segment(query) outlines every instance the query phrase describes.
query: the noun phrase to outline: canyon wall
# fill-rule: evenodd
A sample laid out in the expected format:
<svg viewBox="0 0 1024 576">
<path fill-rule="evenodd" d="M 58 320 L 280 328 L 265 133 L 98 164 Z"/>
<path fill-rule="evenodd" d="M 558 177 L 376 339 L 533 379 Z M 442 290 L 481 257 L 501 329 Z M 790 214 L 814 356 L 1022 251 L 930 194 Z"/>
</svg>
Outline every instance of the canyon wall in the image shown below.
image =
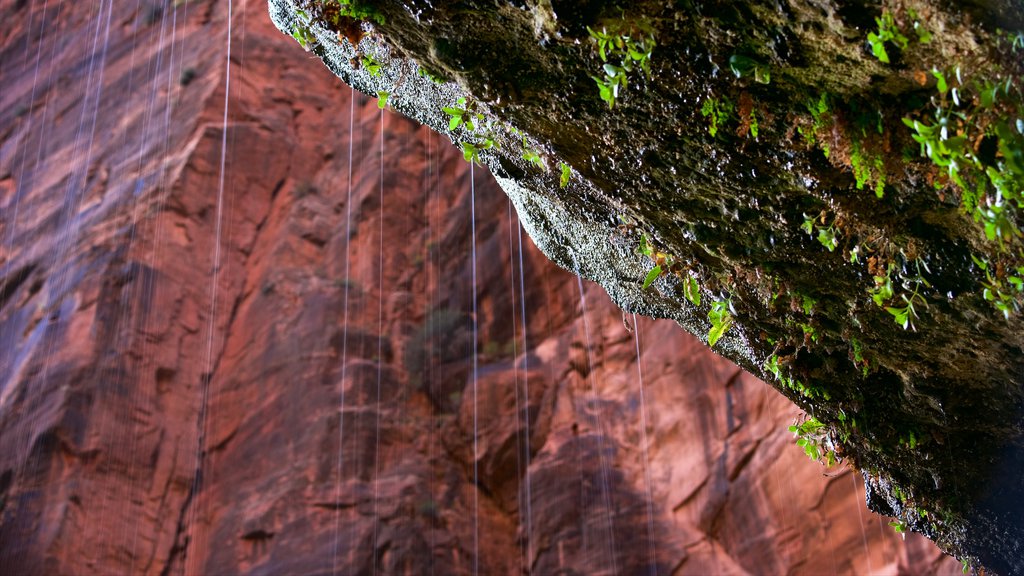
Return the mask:
<svg viewBox="0 0 1024 576">
<path fill-rule="evenodd" d="M 674 323 L 624 315 L 599 288 L 550 264 L 523 234 L 508 200 L 485 171 L 471 168 L 447 140 L 355 94 L 270 24 L 265 1 L 235 1 L 228 29 L 228 1 L 63 3 L 1 0 L 0 38 L 0 513 L 0 562 L 10 574 L 366 574 L 603 574 L 959 573 L 959 565 L 917 534 L 903 538 L 865 508 L 862 480 L 841 466 L 828 470 L 806 458 L 786 429 L 801 412 L 777 392 L 710 351 Z"/>
</svg>

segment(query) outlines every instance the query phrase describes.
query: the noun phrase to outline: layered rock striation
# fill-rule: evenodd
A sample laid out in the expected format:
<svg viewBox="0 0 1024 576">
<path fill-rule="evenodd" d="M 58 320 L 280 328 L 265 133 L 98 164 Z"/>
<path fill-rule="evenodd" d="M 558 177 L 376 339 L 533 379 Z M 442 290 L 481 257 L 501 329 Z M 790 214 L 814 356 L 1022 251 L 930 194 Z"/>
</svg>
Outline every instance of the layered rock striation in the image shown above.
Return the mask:
<svg viewBox="0 0 1024 576">
<path fill-rule="evenodd" d="M 466 163 L 449 142 L 349 90 L 271 26 L 263 2 L 40 3 L 3 0 L 0 41 L 0 398 L 0 562 L 10 574 L 555 573 L 959 573 L 959 565 L 918 535 L 901 538 L 863 506 L 864 490 L 850 468 L 826 469 L 804 457 L 786 430 L 800 412 L 782 396 L 667 322 L 623 314 L 598 287 L 553 266 L 519 229 L 518 216 L 487 173 Z"/>
</svg>

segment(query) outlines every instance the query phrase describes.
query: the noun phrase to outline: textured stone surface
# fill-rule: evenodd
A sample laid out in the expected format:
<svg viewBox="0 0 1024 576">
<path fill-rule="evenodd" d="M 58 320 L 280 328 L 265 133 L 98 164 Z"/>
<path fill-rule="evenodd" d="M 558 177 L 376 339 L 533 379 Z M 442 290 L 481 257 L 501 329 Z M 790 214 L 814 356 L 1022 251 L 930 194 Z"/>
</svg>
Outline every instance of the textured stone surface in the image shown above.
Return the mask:
<svg viewBox="0 0 1024 576">
<path fill-rule="evenodd" d="M 959 566 L 915 534 L 902 540 L 864 506 L 859 477 L 807 461 L 785 430 L 799 411 L 772 389 L 710 352 L 672 323 L 624 317 L 597 286 L 585 283 L 585 304 L 575 278 L 552 265 L 523 237 L 523 284 L 516 217 L 488 174 L 470 168 L 444 139 L 356 98 L 270 25 L 263 1 L 235 1 L 227 132 L 223 127 L 227 2 L 130 4 L 50 3 L 1 1 L 0 47 L 0 343 L 0 561 L 11 574 L 147 573 L 158 574 L 406 573 L 556 574 L 657 573 L 959 573 Z M 475 183 L 478 360 L 474 387 L 470 180 Z M 223 141 L 227 142 L 222 202 L 218 205 Z M 526 288 L 526 350 L 523 354 L 522 286 Z M 220 266 L 213 275 L 219 230 Z"/>
<path fill-rule="evenodd" d="M 340 15 L 337 4 L 315 0 L 269 0 L 272 18 L 285 34 L 294 34 L 341 79 L 370 95 L 389 94 L 389 105 L 464 144 L 478 147 L 542 251 L 562 267 L 596 281 L 626 310 L 673 319 L 708 343 L 715 308 L 728 309 L 733 322 L 714 348 L 752 373 L 768 378 L 777 389 L 818 419 L 828 443 L 869 477 L 869 507 L 933 538 L 944 550 L 998 573 L 1024 573 L 1024 484 L 1022 315 L 1024 290 L 996 286 L 1024 268 L 1024 201 L 1018 190 L 1024 178 L 1023 92 L 1012 79 L 1023 77 L 1021 0 L 952 3 L 934 0 L 689 2 L 517 2 L 502 0 L 438 3 L 361 0 L 355 10 L 362 23 Z M 606 58 L 589 27 L 620 39 L 656 38 L 648 74 L 619 72 L 615 65 L 638 67 L 647 48 Z M 636 248 L 651 245 L 668 272 L 645 290 L 641 283 L 655 265 Z M 629 77 L 611 108 L 601 99 L 598 85 Z M 473 110 L 475 129 L 449 123 L 452 105 Z M 934 121 L 933 137 L 950 140 L 952 163 L 925 134 Z M 572 168 L 568 186 L 559 183 L 560 164 Z M 684 281 L 703 298 L 691 303 Z M 876 56 L 882 43 L 893 48 L 887 57 Z M 527 147 L 543 162 L 527 162 Z"/>
</svg>

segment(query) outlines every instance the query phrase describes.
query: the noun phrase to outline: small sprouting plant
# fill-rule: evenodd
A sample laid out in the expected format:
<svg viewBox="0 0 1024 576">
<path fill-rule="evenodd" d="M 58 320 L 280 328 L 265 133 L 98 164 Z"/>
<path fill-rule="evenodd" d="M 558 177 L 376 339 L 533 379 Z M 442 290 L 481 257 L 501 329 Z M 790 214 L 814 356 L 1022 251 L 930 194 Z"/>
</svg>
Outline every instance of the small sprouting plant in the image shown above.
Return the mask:
<svg viewBox="0 0 1024 576">
<path fill-rule="evenodd" d="M 850 342 L 852 350 L 851 359 L 856 367 L 860 367 L 862 371 L 862 376 L 866 378 L 869 371 L 869 363 L 865 357 L 864 353 L 863 346 L 856 338 L 850 338 Z"/>
<path fill-rule="evenodd" d="M 739 54 L 735 54 L 730 57 L 729 62 L 730 69 L 737 78 L 749 77 L 753 77 L 756 82 L 762 84 L 770 84 L 770 71 L 769 67 L 747 56 Z"/>
<path fill-rule="evenodd" d="M 784 372 L 779 358 L 777 354 L 772 354 L 766 361 L 764 365 L 765 369 L 777 379 L 783 386 L 808 398 L 822 398 L 826 400 L 830 400 L 830 394 L 826 391 L 819 387 L 812 385 L 805 384 L 798 380 L 787 376 Z"/>
<path fill-rule="evenodd" d="M 909 328 L 916 331 L 913 320 L 919 318 L 916 308 L 917 304 L 927 307 L 927 301 L 921 296 L 916 288 L 909 297 L 905 294 L 901 294 L 901 298 L 904 302 L 904 306 L 886 307 L 886 311 L 893 315 L 895 322 L 905 329 Z"/>
<path fill-rule="evenodd" d="M 463 142 L 461 145 L 463 152 L 464 159 L 468 162 L 475 163 L 480 166 L 481 160 L 479 155 L 481 151 L 489 149 L 494 146 L 493 140 L 486 140 L 481 143 Z"/>
<path fill-rule="evenodd" d="M 801 227 L 804 231 L 813 236 L 815 231 L 817 231 L 817 240 L 826 248 L 831 252 L 835 250 L 838 245 L 837 233 L 834 220 L 832 224 L 825 226 L 825 214 L 823 211 L 820 216 L 821 225 L 817 224 L 819 217 L 804 215 L 805 220 Z"/>
<path fill-rule="evenodd" d="M 472 132 L 474 128 L 473 120 L 475 115 L 470 111 L 471 106 L 467 105 L 466 97 L 461 97 L 456 101 L 456 105 L 451 107 L 444 107 L 443 111 L 450 116 L 449 125 L 449 130 L 455 130 L 461 125 L 465 124 L 467 130 Z"/>
<path fill-rule="evenodd" d="M 864 189 L 865 184 L 871 183 L 877 198 L 883 198 L 886 181 L 885 167 L 883 158 L 878 155 L 872 156 L 855 141 L 850 157 L 851 164 L 856 181 L 856 188 L 860 190 Z"/>
<path fill-rule="evenodd" d="M 369 73 L 371 77 L 380 77 L 382 68 L 381 63 L 372 55 L 367 54 L 363 56 L 361 63 L 363 68 Z"/>
<path fill-rule="evenodd" d="M 903 287 L 910 291 L 908 296 L 906 292 L 899 294 L 903 305 L 885 306 L 886 302 L 895 296 L 892 280 L 892 275 L 895 269 L 895 264 L 889 263 L 884 274 L 874 276 L 875 285 L 869 292 L 875 304 L 880 307 L 884 307 L 886 311 L 894 317 L 895 322 L 905 329 L 909 328 L 916 331 L 913 321 L 919 318 L 918 311 L 921 306 L 928 308 L 927 301 L 921 293 L 922 288 L 931 288 L 930 284 L 924 276 L 921 270 L 929 271 L 927 265 L 919 259 L 914 261 L 916 274 L 912 276 L 903 276 Z"/>
<path fill-rule="evenodd" d="M 523 135 L 522 140 L 523 147 L 522 158 L 527 161 L 533 164 L 542 170 L 546 168 L 545 164 L 538 150 L 530 146 L 525 136 Z"/>
<path fill-rule="evenodd" d="M 385 17 L 376 9 L 365 5 L 357 0 L 336 0 L 338 9 L 335 19 L 339 16 L 351 18 L 357 20 L 371 20 L 381 25 L 385 23 Z"/>
<path fill-rule="evenodd" d="M 905 538 L 905 534 L 907 530 L 907 526 L 904 522 L 896 520 L 897 521 L 890 521 L 889 524 L 895 532 L 899 534 Z"/>
<path fill-rule="evenodd" d="M 824 457 L 826 466 L 834 466 L 837 462 L 835 451 L 828 448 L 827 427 L 816 418 L 811 417 L 799 423 L 789 426 L 788 430 L 793 433 L 796 438 L 796 444 L 801 447 L 810 459 L 814 461 L 821 461 Z"/>
<path fill-rule="evenodd" d="M 300 18 L 293 23 L 291 35 L 300 45 L 307 52 L 311 50 L 312 45 L 316 43 L 317 39 L 308 26 L 310 19 L 307 13 L 301 10 L 296 10 L 296 15 Z"/>
<path fill-rule="evenodd" d="M 800 327 L 804 335 L 805 343 L 809 340 L 812 342 L 817 343 L 819 339 L 819 336 L 814 326 L 808 323 L 801 323 Z"/>
<path fill-rule="evenodd" d="M 877 32 L 872 32 L 868 34 L 868 42 L 875 57 L 880 61 L 887 64 L 891 62 L 885 47 L 885 43 L 888 42 L 898 47 L 902 50 L 906 49 L 909 43 L 908 38 L 902 34 L 897 26 L 892 13 L 885 11 L 880 17 L 874 18 L 878 27 Z"/>
<path fill-rule="evenodd" d="M 638 253 L 646 256 L 650 258 L 655 262 L 655 266 L 648 273 L 643 281 L 642 288 L 646 290 L 653 282 L 663 275 L 678 268 L 675 262 L 675 258 L 670 254 L 657 250 L 649 240 L 645 234 L 642 233 Z"/>
<path fill-rule="evenodd" d="M 699 286 L 696 278 L 687 274 L 683 281 L 683 287 L 684 297 L 694 305 L 696 306 L 700 306 L 701 299 Z"/>
<path fill-rule="evenodd" d="M 918 438 L 914 431 L 908 431 L 907 435 L 901 434 L 899 438 L 899 443 L 911 449 L 915 449 L 918 444 Z"/>
<path fill-rule="evenodd" d="M 461 145 L 465 160 L 469 162 L 480 163 L 479 152 L 498 147 L 493 125 L 489 122 L 484 122 L 484 115 L 473 110 L 473 106 L 467 103 L 465 97 L 460 97 L 456 102 L 455 106 L 444 107 L 443 111 L 450 116 L 449 125 L 449 130 L 455 130 L 462 126 L 470 133 L 472 140 L 464 141 Z"/>
<path fill-rule="evenodd" d="M 643 71 L 646 76 L 650 78 L 650 59 L 656 43 L 653 33 L 644 26 L 637 25 L 627 26 L 622 22 L 612 26 L 604 26 L 599 31 L 588 27 L 589 36 L 596 42 L 599 55 L 603 64 L 604 77 L 592 76 L 598 86 L 601 99 L 613 108 L 621 90 L 625 90 L 628 84 L 627 76 L 637 68 Z"/>
<path fill-rule="evenodd" d="M 860 257 L 862 250 L 859 244 L 853 247 L 849 252 L 849 260 L 851 264 L 859 263 Z"/>
<path fill-rule="evenodd" d="M 719 128 L 725 124 L 730 118 L 734 109 L 733 103 L 726 97 L 720 98 L 709 98 L 704 101 L 702 105 L 701 112 L 702 116 L 709 119 L 710 123 L 708 128 L 709 134 L 713 137 L 717 135 Z"/>
<path fill-rule="evenodd" d="M 418 76 L 425 78 L 429 80 L 433 83 L 439 85 L 445 82 L 441 77 L 433 74 L 421 66 L 417 70 Z"/>
<path fill-rule="evenodd" d="M 711 308 L 708 314 L 708 319 L 712 325 L 707 336 L 709 346 L 713 347 L 731 326 L 733 322 L 733 318 L 731 312 L 731 301 L 727 300 L 713 302 Z"/>
<path fill-rule="evenodd" d="M 801 300 L 801 307 L 804 313 L 808 316 L 812 316 L 814 312 L 815 305 L 817 304 L 817 300 L 810 296 L 806 295 L 802 295 Z"/>
<path fill-rule="evenodd" d="M 830 121 L 829 113 L 830 109 L 829 103 L 831 98 L 827 92 L 821 94 L 817 100 L 809 100 L 804 104 L 812 118 L 812 123 L 810 127 L 802 125 L 797 125 L 797 130 L 803 137 L 808 147 L 814 147 L 817 143 L 817 135 L 823 132 Z M 829 155 L 829 148 L 822 142 L 822 150 L 827 158 Z"/>
<path fill-rule="evenodd" d="M 644 280 L 642 285 L 642 289 L 646 290 L 652 283 L 662 275 L 663 271 L 660 265 L 657 265 L 649 271 Z"/>
<path fill-rule="evenodd" d="M 982 282 L 984 300 L 992 303 L 1004 316 L 1008 320 L 1012 314 L 1020 311 L 1024 297 L 1024 266 L 1020 266 L 1013 269 L 1013 273 L 1009 273 L 1004 270 L 1001 274 L 997 266 L 993 266 L 987 259 L 977 257 L 972 255 L 973 262 L 985 273 L 986 280 Z"/>
<path fill-rule="evenodd" d="M 933 70 L 937 93 L 931 99 L 934 121 L 918 118 L 904 118 L 903 123 L 913 130 L 912 138 L 920 144 L 921 155 L 942 171 L 947 182 L 953 184 L 958 192 L 962 209 L 981 225 L 986 239 L 997 244 L 1001 251 L 1007 251 L 1024 236 L 1018 224 L 1020 212 L 1024 207 L 1024 126 L 1020 105 L 1022 94 L 1013 77 L 995 79 L 979 74 L 972 80 L 964 78 L 964 72 L 959 66 L 947 71 Z M 935 187 L 941 188 L 944 183 L 938 182 Z"/>
<path fill-rule="evenodd" d="M 874 286 L 869 292 L 874 303 L 880 307 L 884 306 L 884 303 L 893 297 L 894 293 L 891 276 L 895 268 L 894 264 L 890 263 L 886 269 L 884 275 L 877 275 L 873 276 Z"/>
<path fill-rule="evenodd" d="M 387 91 L 378 91 L 377 94 L 378 98 L 377 105 L 379 109 L 384 109 L 387 105 L 388 100 L 390 95 Z"/>
<path fill-rule="evenodd" d="M 560 170 L 560 175 L 559 186 L 563 189 L 567 187 L 571 176 L 572 170 L 568 164 L 564 162 L 559 162 Z"/>
</svg>

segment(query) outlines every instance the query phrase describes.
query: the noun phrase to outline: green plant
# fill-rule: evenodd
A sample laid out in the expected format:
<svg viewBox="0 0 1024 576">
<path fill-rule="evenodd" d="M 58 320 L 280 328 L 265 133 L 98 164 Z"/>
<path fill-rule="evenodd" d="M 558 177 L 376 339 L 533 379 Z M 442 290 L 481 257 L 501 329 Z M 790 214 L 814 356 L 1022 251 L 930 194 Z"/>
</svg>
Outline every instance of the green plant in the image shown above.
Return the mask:
<svg viewBox="0 0 1024 576">
<path fill-rule="evenodd" d="M 855 338 L 850 338 L 850 343 L 852 350 L 851 358 L 855 366 L 860 367 L 862 371 L 862 376 L 866 378 L 869 370 L 869 362 L 866 360 L 863 349 L 863 345 Z"/>
<path fill-rule="evenodd" d="M 801 307 L 804 313 L 808 316 L 812 316 L 814 313 L 814 308 L 817 303 L 817 300 L 807 295 L 801 295 Z"/>
<path fill-rule="evenodd" d="M 638 253 L 650 258 L 655 262 L 655 266 L 649 271 L 644 280 L 642 285 L 642 289 L 646 290 L 653 282 L 663 275 L 676 268 L 675 258 L 670 254 L 657 250 L 649 240 L 645 234 L 642 233 L 638 250 Z"/>
<path fill-rule="evenodd" d="M 490 149 L 491 145 L 479 145 L 468 141 L 462 143 L 461 147 L 463 151 L 463 156 L 466 161 L 480 165 L 481 161 L 479 154 L 482 150 Z"/>
<path fill-rule="evenodd" d="M 851 264 L 855 264 L 859 262 L 860 256 L 862 250 L 860 245 L 857 245 L 849 251 L 849 260 Z"/>
<path fill-rule="evenodd" d="M 315 36 L 309 27 L 310 17 L 304 10 L 296 10 L 297 20 L 293 22 L 291 35 L 300 45 L 306 52 L 310 51 L 312 46 L 317 40 Z"/>
<path fill-rule="evenodd" d="M 752 76 L 757 83 L 766 84 L 770 84 L 770 71 L 769 67 L 747 56 L 739 54 L 735 54 L 730 57 L 729 62 L 730 69 L 737 78 L 748 77 Z"/>
<path fill-rule="evenodd" d="M 749 127 L 749 132 L 751 136 L 755 139 L 757 139 L 759 132 L 759 126 L 755 110 L 752 108 L 750 112 L 748 121 Z"/>
<path fill-rule="evenodd" d="M 918 444 L 918 438 L 916 434 L 912 431 L 908 431 L 907 435 L 901 434 L 899 440 L 900 444 L 905 446 L 911 449 L 915 449 Z"/>
<path fill-rule="evenodd" d="M 464 159 L 469 162 L 480 164 L 480 152 L 486 150 L 498 147 L 497 136 L 494 131 L 494 125 L 485 119 L 483 114 L 474 110 L 472 104 L 467 103 L 466 98 L 460 97 L 456 102 L 456 106 L 444 107 L 443 111 L 450 116 L 449 125 L 449 130 L 455 130 L 462 126 L 469 132 L 471 139 L 461 142 Z M 513 129 L 513 133 L 518 133 Z M 526 142 L 524 137 L 524 147 Z"/>
<path fill-rule="evenodd" d="M 386 91 L 377 91 L 378 100 L 377 105 L 379 109 L 383 109 L 386 107 L 390 94 Z"/>
<path fill-rule="evenodd" d="M 695 306 L 700 306 L 701 299 L 699 286 L 696 278 L 687 274 L 683 281 L 683 287 L 684 297 Z"/>
<path fill-rule="evenodd" d="M 797 130 L 805 140 L 808 147 L 814 147 L 817 143 L 817 135 L 823 132 L 830 121 L 830 117 L 828 114 L 830 111 L 830 97 L 827 92 L 821 94 L 818 99 L 805 101 L 805 106 L 812 118 L 812 124 L 808 127 L 804 125 L 798 125 Z M 822 149 L 827 158 L 829 155 L 829 149 L 823 142 Z"/>
<path fill-rule="evenodd" d="M 908 16 L 913 20 L 913 24 L 912 28 L 917 36 L 918 41 L 922 44 L 926 44 L 930 43 L 933 37 L 931 33 L 924 25 L 918 13 L 912 9 L 908 9 Z"/>
<path fill-rule="evenodd" d="M 862 190 L 866 184 L 871 183 L 877 198 L 883 198 L 886 179 L 884 161 L 881 156 L 869 154 L 860 144 L 857 140 L 854 140 L 850 158 L 851 164 L 856 181 L 857 190 Z"/>
<path fill-rule="evenodd" d="M 362 67 L 369 73 L 371 77 L 380 77 L 382 67 L 380 62 L 372 55 L 364 55 L 361 61 Z"/>
<path fill-rule="evenodd" d="M 601 99 L 613 108 L 621 90 L 625 90 L 628 85 L 628 75 L 638 68 L 649 78 L 650 74 L 650 58 L 656 43 L 653 33 L 647 26 L 641 23 L 629 24 L 620 22 L 604 26 L 598 31 L 588 26 L 587 30 L 598 47 L 598 53 L 603 65 L 604 77 L 591 76 L 598 86 Z"/>
<path fill-rule="evenodd" d="M 890 521 L 889 524 L 894 530 L 896 533 L 901 534 L 905 539 L 905 534 L 907 530 L 907 526 L 904 522 L 900 521 Z"/>
<path fill-rule="evenodd" d="M 805 342 L 809 340 L 815 343 L 818 343 L 819 336 L 815 328 L 811 324 L 805 323 L 801 323 L 799 328 L 801 328 L 805 338 Z"/>
<path fill-rule="evenodd" d="M 538 150 L 530 146 L 525 136 L 522 136 L 522 143 L 523 147 L 522 158 L 525 160 L 533 164 L 542 170 L 546 169 L 545 164 Z"/>
<path fill-rule="evenodd" d="M 904 50 L 908 47 L 909 41 L 907 37 L 903 35 L 897 26 L 892 13 L 885 11 L 880 17 L 874 18 L 878 27 L 877 32 L 872 32 L 868 34 L 868 42 L 875 57 L 880 61 L 884 63 L 890 63 L 890 59 L 885 47 L 885 43 L 888 42 Z"/>
<path fill-rule="evenodd" d="M 711 326 L 707 336 L 709 346 L 713 347 L 731 326 L 733 322 L 733 318 L 731 312 L 731 300 L 725 300 L 723 301 L 715 301 L 712 305 L 708 315 Z"/>
<path fill-rule="evenodd" d="M 824 211 L 820 214 L 821 225 L 816 224 L 819 218 L 818 216 L 812 216 L 804 215 L 805 219 L 801 227 L 804 231 L 813 236 L 815 231 L 818 233 L 817 240 L 832 253 L 838 245 L 837 233 L 834 220 L 829 226 L 824 226 L 826 215 Z"/>
<path fill-rule="evenodd" d="M 444 107 L 443 111 L 450 116 L 449 125 L 449 130 L 455 130 L 461 125 L 465 125 L 466 129 L 472 132 L 474 128 L 473 120 L 475 116 L 482 119 L 482 115 L 472 113 L 465 97 L 461 97 L 456 100 L 456 105 L 451 107 Z"/>
<path fill-rule="evenodd" d="M 997 266 L 992 265 L 989 260 L 972 255 L 973 261 L 985 275 L 986 280 L 981 283 L 983 288 L 983 298 L 991 303 L 1003 314 L 1005 319 L 1009 320 L 1010 315 L 1020 311 L 1024 297 L 1024 265 L 1013 268 L 1013 273 L 1005 272 L 1005 266 L 1001 274 Z"/>
<path fill-rule="evenodd" d="M 822 398 L 826 400 L 830 400 L 830 394 L 826 391 L 818 387 L 811 385 L 806 385 L 800 381 L 784 374 L 780 360 L 777 354 L 773 354 L 765 361 L 764 368 L 771 374 L 786 388 L 798 393 L 807 398 Z"/>
<path fill-rule="evenodd" d="M 816 418 L 810 417 L 796 424 L 789 426 L 788 430 L 793 433 L 796 438 L 796 444 L 801 447 L 809 458 L 814 461 L 820 461 L 824 458 L 827 466 L 834 466 L 838 460 L 834 450 L 828 449 L 827 427 Z"/>
<path fill-rule="evenodd" d="M 912 276 L 904 276 L 904 287 L 912 286 L 912 291 L 909 297 L 905 292 L 899 295 L 903 302 L 903 306 L 886 306 L 885 310 L 893 315 L 895 322 L 905 329 L 909 328 L 916 331 L 913 320 L 919 318 L 916 307 L 920 305 L 927 308 L 927 301 L 920 293 L 921 288 L 931 288 L 930 284 L 924 277 L 921 271 L 922 266 L 927 271 L 927 265 L 919 259 L 914 261 L 916 274 Z M 893 269 L 891 264 L 887 271 L 886 278 L 888 280 Z M 884 302 L 884 299 L 875 299 L 877 305 L 880 300 Z M 891 279 L 889 286 L 891 298 Z M 876 276 L 876 286 L 878 279 Z"/>
<path fill-rule="evenodd" d="M 709 129 L 709 134 L 713 137 L 717 135 L 719 128 L 727 122 L 733 114 L 734 106 L 731 100 L 726 97 L 720 98 L 708 98 L 703 102 L 701 110 L 701 115 L 710 121 Z"/>
<path fill-rule="evenodd" d="M 376 8 L 365 5 L 357 0 L 336 0 L 338 11 L 334 17 L 334 23 L 337 24 L 337 17 L 346 17 L 358 20 L 371 20 L 381 25 L 386 23 L 385 17 Z"/>
<path fill-rule="evenodd" d="M 919 293 L 916 288 L 909 297 L 905 294 L 900 295 L 905 305 L 894 307 L 885 307 L 886 311 L 893 315 L 896 323 L 900 325 L 905 329 L 909 328 L 916 331 L 913 320 L 919 318 L 915 306 L 920 304 L 927 307 L 927 301 Z"/>
<path fill-rule="evenodd" d="M 903 118 L 903 123 L 913 131 L 912 138 L 920 144 L 920 153 L 938 168 L 959 193 L 961 208 L 981 225 L 986 240 L 996 243 L 1002 252 L 1020 242 L 1019 214 L 1024 205 L 1024 98 L 1013 76 L 992 78 L 983 71 L 975 73 L 974 81 L 965 80 L 962 68 L 958 66 L 948 71 L 933 70 L 937 93 L 931 99 L 931 122 L 926 117 Z"/>
<path fill-rule="evenodd" d="M 567 187 L 571 176 L 572 170 L 570 166 L 564 162 L 559 162 L 560 170 L 561 172 L 560 177 L 559 186 L 563 189 Z"/>
<path fill-rule="evenodd" d="M 889 263 L 885 271 L 884 275 L 877 275 L 873 276 L 874 286 L 869 292 L 874 303 L 880 307 L 884 306 L 884 303 L 893 297 L 894 293 L 891 276 L 895 268 L 895 264 Z"/>
<path fill-rule="evenodd" d="M 441 76 L 433 74 L 426 69 L 421 66 L 417 70 L 418 76 L 425 78 L 429 80 L 433 83 L 439 85 L 444 83 L 445 81 Z"/>
</svg>

